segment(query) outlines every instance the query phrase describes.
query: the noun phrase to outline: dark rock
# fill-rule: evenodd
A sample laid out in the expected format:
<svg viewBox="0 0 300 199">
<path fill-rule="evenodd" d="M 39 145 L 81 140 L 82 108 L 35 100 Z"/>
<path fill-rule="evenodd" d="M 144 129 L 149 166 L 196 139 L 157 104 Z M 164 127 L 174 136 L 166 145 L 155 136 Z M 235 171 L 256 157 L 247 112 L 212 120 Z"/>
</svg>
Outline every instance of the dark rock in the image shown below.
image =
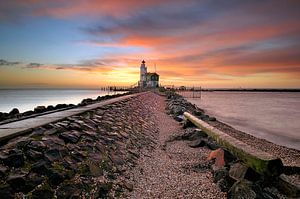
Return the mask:
<svg viewBox="0 0 300 199">
<path fill-rule="evenodd" d="M 50 166 L 48 162 L 47 164 L 47 162 L 43 160 L 39 160 L 39 161 L 33 164 L 31 168 L 31 171 L 35 172 L 42 175 L 45 175 L 49 173 Z"/>
<path fill-rule="evenodd" d="M 87 105 L 93 103 L 93 99 L 89 98 L 85 99 L 83 99 L 80 104 L 83 105 Z"/>
<path fill-rule="evenodd" d="M 61 170 L 57 170 L 51 169 L 48 175 L 48 180 L 50 184 L 50 185 L 55 186 L 56 186 L 63 182 L 66 178 L 66 176 L 67 176 L 65 171 Z"/>
<path fill-rule="evenodd" d="M 195 125 L 189 120 L 184 120 L 183 123 L 183 128 L 185 129 L 191 127 L 195 127 Z"/>
<path fill-rule="evenodd" d="M 54 110 L 56 108 L 52 105 L 48 105 L 50 106 L 47 106 L 46 110 L 47 108 L 47 112 L 48 111 Z"/>
<path fill-rule="evenodd" d="M 230 153 L 229 151 L 225 150 L 224 151 L 224 156 L 225 164 L 228 165 L 230 165 L 228 164 L 236 160 L 237 158 Z"/>
<path fill-rule="evenodd" d="M 208 135 L 200 129 L 195 129 L 189 138 L 189 140 L 195 140 L 204 138 L 208 137 Z"/>
<path fill-rule="evenodd" d="M 224 168 L 219 169 L 214 171 L 213 176 L 213 180 L 214 178 L 213 182 L 215 183 L 222 179 L 225 179 L 228 175 L 228 171 L 227 169 L 223 167 Z"/>
<path fill-rule="evenodd" d="M 231 199 L 255 199 L 257 195 L 256 194 L 252 189 L 251 187 L 252 183 L 248 181 L 244 180 L 240 181 L 235 182 L 229 191 L 228 194 L 228 198 Z"/>
<path fill-rule="evenodd" d="M 10 185 L 8 184 L 0 184 L 0 197 L 4 199 L 11 199 L 15 198 L 13 194 L 12 193 L 12 189 Z"/>
<path fill-rule="evenodd" d="M 20 173 L 12 173 L 14 174 L 10 174 L 7 179 L 7 183 L 11 186 L 14 192 L 24 191 L 25 187 L 26 179 L 26 174 Z"/>
<path fill-rule="evenodd" d="M 57 189 L 56 193 L 57 197 L 58 198 L 62 199 L 77 198 L 82 198 L 80 197 L 81 193 L 80 185 L 74 184 L 65 184 L 61 186 Z"/>
<path fill-rule="evenodd" d="M 34 112 L 37 113 L 41 113 L 46 111 L 47 110 L 45 106 L 38 106 L 34 108 Z"/>
<path fill-rule="evenodd" d="M 39 160 L 43 157 L 43 153 L 41 153 L 41 152 L 30 149 L 25 152 L 26 156 L 29 160 L 35 161 Z"/>
<path fill-rule="evenodd" d="M 10 116 L 14 116 L 18 114 L 19 114 L 19 110 L 17 108 L 13 108 L 9 113 Z"/>
<path fill-rule="evenodd" d="M 120 156 L 113 153 L 111 153 L 109 157 L 112 162 L 116 165 L 123 165 L 124 163 L 124 161 Z"/>
<path fill-rule="evenodd" d="M 44 133 L 46 130 L 45 128 L 41 127 L 38 128 L 33 130 L 33 131 L 30 135 L 31 137 L 36 139 L 40 139 L 40 138 Z"/>
<path fill-rule="evenodd" d="M 200 139 L 193 141 L 189 144 L 190 147 L 195 148 L 206 146 L 204 145 L 206 144 L 204 140 Z"/>
<path fill-rule="evenodd" d="M 300 197 L 300 187 L 299 185 L 292 182 L 287 175 L 283 174 L 282 173 L 279 177 L 278 188 L 284 193 L 288 196 L 291 197 Z"/>
<path fill-rule="evenodd" d="M 227 178 L 223 178 L 221 179 L 216 183 L 221 191 L 224 192 L 228 192 L 230 189 L 232 184 L 228 183 L 228 182 Z"/>
<path fill-rule="evenodd" d="M 241 163 L 236 163 L 230 166 L 229 175 L 230 177 L 236 180 L 240 180 L 244 179 L 245 176 L 247 172 L 248 168 L 245 164 Z"/>
<path fill-rule="evenodd" d="M 80 133 L 76 131 L 68 131 L 70 132 L 65 132 L 60 134 L 59 137 L 59 138 L 63 139 L 66 143 L 77 143 L 79 141 L 80 137 Z"/>
<path fill-rule="evenodd" d="M 27 147 L 27 146 L 32 140 L 31 138 L 25 137 L 21 137 L 20 139 L 16 140 L 16 143 L 15 144 L 18 149 L 22 149 L 22 150 Z"/>
<path fill-rule="evenodd" d="M 171 109 L 171 113 L 177 116 L 180 115 L 181 115 L 185 112 L 185 108 L 181 106 L 177 105 L 173 106 L 173 108 Z"/>
<path fill-rule="evenodd" d="M 54 198 L 54 191 L 47 187 L 42 187 L 38 189 L 37 189 L 32 192 L 32 194 L 31 198 L 34 199 L 50 199 Z"/>
<path fill-rule="evenodd" d="M 32 149 L 36 151 L 42 152 L 48 147 L 42 142 L 44 141 L 31 141 L 27 146 L 28 149 Z"/>
<path fill-rule="evenodd" d="M 98 197 L 101 198 L 107 198 L 108 193 L 109 193 L 112 188 L 112 183 L 110 182 L 104 182 L 99 185 L 98 186 Z"/>
<path fill-rule="evenodd" d="M 58 109 L 67 108 L 67 104 L 57 104 L 55 107 L 55 109 Z"/>
<path fill-rule="evenodd" d="M 124 182 L 123 185 L 127 190 L 131 192 L 132 190 L 133 192 L 133 184 L 126 182 Z"/>
<path fill-rule="evenodd" d="M 4 178 L 6 176 L 9 169 L 6 167 L 2 165 L 0 165 L 0 178 Z"/>
<path fill-rule="evenodd" d="M 30 111 L 32 110 L 24 112 L 21 114 L 24 116 L 29 116 L 35 113 L 33 112 L 35 111 Z"/>
<path fill-rule="evenodd" d="M 4 164 L 10 167 L 20 167 L 24 165 L 24 157 L 22 151 L 17 149 L 13 149 L 15 150 L 10 150 L 8 154 L 2 155 L 1 154 L 0 158 Z"/>
<path fill-rule="evenodd" d="M 216 121 L 216 118 L 214 117 L 209 117 L 208 120 L 211 121 Z"/>
<path fill-rule="evenodd" d="M 53 162 L 59 160 L 63 159 L 62 158 L 62 155 L 59 149 L 55 148 L 53 149 L 51 149 L 45 152 L 45 157 L 49 162 Z"/>
<path fill-rule="evenodd" d="M 178 115 L 177 117 L 176 115 L 174 119 L 179 122 L 183 121 L 184 118 L 183 115 Z"/>
<path fill-rule="evenodd" d="M 39 175 L 35 173 L 29 173 L 31 174 L 27 175 L 25 180 L 26 180 L 23 191 L 24 192 L 26 193 L 32 190 L 43 182 L 44 179 Z"/>
<path fill-rule="evenodd" d="M 209 138 L 206 143 L 207 147 L 211 150 L 215 150 L 221 147 L 219 147 L 219 146 L 213 139 Z"/>
</svg>

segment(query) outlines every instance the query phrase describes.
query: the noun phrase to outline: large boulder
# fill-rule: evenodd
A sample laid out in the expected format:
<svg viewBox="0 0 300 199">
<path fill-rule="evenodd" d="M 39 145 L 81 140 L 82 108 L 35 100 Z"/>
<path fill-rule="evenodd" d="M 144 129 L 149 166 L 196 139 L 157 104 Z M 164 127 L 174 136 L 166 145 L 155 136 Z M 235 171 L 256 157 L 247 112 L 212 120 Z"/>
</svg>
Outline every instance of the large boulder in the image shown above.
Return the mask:
<svg viewBox="0 0 300 199">
<path fill-rule="evenodd" d="M 9 113 L 10 116 L 14 116 L 18 114 L 19 114 L 19 110 L 17 108 L 13 108 Z"/>
<path fill-rule="evenodd" d="M 46 107 L 44 106 L 38 106 L 34 108 L 34 112 L 37 113 L 41 113 L 47 111 Z"/>
</svg>

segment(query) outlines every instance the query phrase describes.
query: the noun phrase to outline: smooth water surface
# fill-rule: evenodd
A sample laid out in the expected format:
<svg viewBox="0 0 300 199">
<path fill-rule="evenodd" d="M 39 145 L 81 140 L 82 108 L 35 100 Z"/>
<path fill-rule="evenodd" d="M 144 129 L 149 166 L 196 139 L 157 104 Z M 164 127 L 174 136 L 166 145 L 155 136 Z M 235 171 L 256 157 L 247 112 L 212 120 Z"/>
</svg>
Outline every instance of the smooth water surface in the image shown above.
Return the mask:
<svg viewBox="0 0 300 199">
<path fill-rule="evenodd" d="M 109 94 L 124 93 L 122 92 L 112 92 L 97 90 L 75 90 L 77 89 L 69 90 L 62 90 L 46 89 L 13 89 L 11 90 L 5 89 L 0 90 L 0 112 L 9 112 L 14 108 L 18 108 L 20 112 L 29 111 L 27 110 L 32 110 L 37 106 L 44 106 L 60 104 L 76 104 L 80 103 L 83 99 L 87 98 L 91 98 L 95 99 L 99 96 L 103 96 Z"/>
<path fill-rule="evenodd" d="M 237 129 L 259 138 L 262 138 L 277 144 L 300 150 L 300 92 L 202 92 L 202 99 L 193 98 L 195 99 L 189 98 L 187 100 L 205 110 L 208 114 L 216 117 L 217 119 L 230 125 Z"/>
</svg>

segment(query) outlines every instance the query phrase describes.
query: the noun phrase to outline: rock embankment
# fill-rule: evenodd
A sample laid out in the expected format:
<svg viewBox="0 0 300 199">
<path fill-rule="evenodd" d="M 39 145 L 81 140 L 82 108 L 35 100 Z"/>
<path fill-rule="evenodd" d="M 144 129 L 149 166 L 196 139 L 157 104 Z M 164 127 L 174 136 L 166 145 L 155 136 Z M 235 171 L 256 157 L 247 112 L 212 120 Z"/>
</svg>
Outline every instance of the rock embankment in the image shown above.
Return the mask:
<svg viewBox="0 0 300 199">
<path fill-rule="evenodd" d="M 155 100 L 150 92 L 142 95 L 105 106 L 83 114 L 67 118 L 62 121 L 49 124 L 39 128 L 35 129 L 28 135 L 16 138 L 1 146 L 0 151 L 0 194 L 1 198 L 20 198 L 24 197 L 33 198 L 111 198 L 119 197 L 126 190 L 133 190 L 132 184 L 128 183 L 126 177 L 131 169 L 135 164 L 140 155 L 140 150 L 144 148 L 152 149 L 157 131 L 155 118 L 151 114 L 151 107 Z"/>
<path fill-rule="evenodd" d="M 228 198 L 286 198 L 286 195 L 292 197 L 300 197 L 300 188 L 299 184 L 300 180 L 300 167 L 299 169 L 300 152 L 296 150 L 276 145 L 265 140 L 259 139 L 237 130 L 227 125 L 220 122 L 213 117 L 206 115 L 204 111 L 198 108 L 192 109 L 193 105 L 189 103 L 182 97 L 174 93 L 170 92 L 167 96 L 168 113 L 176 120 L 181 121 L 181 120 L 177 118 L 182 118 L 182 114 L 185 110 L 193 114 L 202 120 L 235 138 L 253 147 L 264 151 L 282 159 L 284 163 L 284 167 L 281 175 L 271 177 L 261 176 L 246 165 L 242 161 L 235 158 L 221 146 L 215 145 L 212 139 L 206 136 L 200 130 L 201 134 L 190 122 L 181 123 L 186 127 L 190 127 L 191 131 L 196 130 L 197 132 L 192 133 L 193 138 L 198 133 L 197 139 L 188 144 L 192 147 L 206 147 L 213 150 L 208 157 L 208 159 L 215 159 L 211 169 L 214 176 L 214 182 L 218 184 L 219 188 L 223 191 L 228 192 Z M 173 137 L 173 140 L 186 140 L 190 135 L 183 134 Z"/>
</svg>

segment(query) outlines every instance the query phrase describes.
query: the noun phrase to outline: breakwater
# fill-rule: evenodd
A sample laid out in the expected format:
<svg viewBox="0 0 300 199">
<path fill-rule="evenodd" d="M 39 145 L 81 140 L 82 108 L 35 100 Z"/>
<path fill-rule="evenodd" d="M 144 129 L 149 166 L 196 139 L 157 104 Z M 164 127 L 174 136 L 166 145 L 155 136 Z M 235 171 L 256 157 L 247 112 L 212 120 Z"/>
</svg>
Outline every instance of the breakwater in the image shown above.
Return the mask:
<svg viewBox="0 0 300 199">
<path fill-rule="evenodd" d="M 61 121 L 48 124 L 32 130 L 28 135 L 18 137 L 1 146 L 0 159 L 0 174 L 1 178 L 0 189 L 0 195 L 4 198 L 24 197 L 35 198 L 51 198 L 55 197 L 60 198 L 93 198 L 118 197 L 125 189 L 132 189 L 132 185 L 126 183 L 126 173 L 130 168 L 134 166 L 134 162 L 138 159 L 140 148 L 151 147 L 152 139 L 149 138 L 157 133 L 155 126 L 156 122 L 149 111 L 152 101 L 146 100 L 147 94 L 107 105 L 97 109 L 86 112 L 83 114 L 69 117 Z"/>
<path fill-rule="evenodd" d="M 284 188 L 290 192 L 282 192 L 274 180 L 256 173 L 250 169 L 211 138 L 206 133 L 189 123 L 184 121 L 183 113 L 187 111 L 204 121 L 219 128 L 227 129 L 226 133 L 230 133 L 238 139 L 245 139 L 242 133 L 238 134 L 227 126 L 219 122 L 216 118 L 208 116 L 205 112 L 176 94 L 169 92 L 162 93 L 163 97 L 151 92 L 145 92 L 120 100 L 94 108 L 30 130 L 27 134 L 12 139 L 0 145 L 0 195 L 6 198 L 94 198 L 161 197 L 165 196 L 171 198 L 178 197 L 191 198 L 195 197 L 206 198 L 240 198 L 244 196 L 252 196 L 249 198 L 285 198 L 285 194 L 299 194 L 294 192 L 297 187 Z M 293 176 L 296 181 L 300 171 L 295 166 L 298 160 L 299 151 L 275 147 L 275 149 L 282 149 L 280 156 L 274 154 L 283 160 L 287 179 L 280 179 L 283 185 L 287 185 L 286 180 Z M 264 146 L 263 141 L 255 143 L 252 138 L 252 144 L 260 144 Z M 265 142 L 266 146 L 272 146 Z"/>
<path fill-rule="evenodd" d="M 102 96 L 98 96 L 98 97 L 94 99 L 90 98 L 86 98 L 76 105 L 74 104 L 61 104 L 42 106 L 38 106 L 31 110 L 23 112 L 20 112 L 18 108 L 14 108 L 9 112 L 0 112 L 0 124 L 7 123 L 14 121 L 15 121 L 32 117 L 35 117 L 39 115 L 52 113 L 53 112 L 65 110 L 83 106 L 109 99 L 126 95 L 133 93 L 134 92 L 124 92 L 126 93 L 119 94 L 115 94 L 109 95 L 109 94 Z"/>
<path fill-rule="evenodd" d="M 215 159 L 215 165 L 212 167 L 214 175 L 214 180 L 219 186 L 221 190 L 228 192 L 228 198 L 242 198 L 247 196 L 247 198 L 271 198 L 284 197 L 273 191 L 277 188 L 285 194 L 291 197 L 299 197 L 300 191 L 299 181 L 300 173 L 300 153 L 298 150 L 286 148 L 241 132 L 219 121 L 214 117 L 207 115 L 203 110 L 188 102 L 182 97 L 176 94 L 169 93 L 168 98 L 168 106 L 170 115 L 178 121 L 184 122 L 184 127 L 193 127 L 195 125 L 201 128 L 203 131 L 192 134 L 193 137 L 199 137 L 190 144 L 191 147 L 202 147 L 206 146 L 214 151 L 209 155 L 208 159 Z M 189 139 L 190 134 L 178 136 L 174 139 Z M 282 167 L 281 159 L 286 164 Z M 261 171 L 265 165 L 264 172 Z M 183 113 L 186 117 L 182 117 Z"/>
</svg>

